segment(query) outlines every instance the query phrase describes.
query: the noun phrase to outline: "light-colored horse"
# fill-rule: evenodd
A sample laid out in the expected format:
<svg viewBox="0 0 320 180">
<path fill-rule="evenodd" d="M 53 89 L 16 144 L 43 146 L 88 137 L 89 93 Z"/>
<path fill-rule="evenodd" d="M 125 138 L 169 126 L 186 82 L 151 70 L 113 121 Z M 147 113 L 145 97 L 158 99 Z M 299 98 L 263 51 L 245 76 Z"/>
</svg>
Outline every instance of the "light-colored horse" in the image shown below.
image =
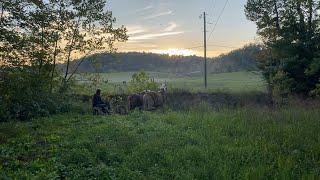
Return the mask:
<svg viewBox="0 0 320 180">
<path fill-rule="evenodd" d="M 152 91 L 147 91 L 143 96 L 143 109 L 147 111 L 156 110 L 154 109 L 160 108 L 164 109 L 164 106 L 167 99 L 167 86 L 166 84 L 162 84 L 160 87 L 160 91 L 156 92 Z"/>
</svg>

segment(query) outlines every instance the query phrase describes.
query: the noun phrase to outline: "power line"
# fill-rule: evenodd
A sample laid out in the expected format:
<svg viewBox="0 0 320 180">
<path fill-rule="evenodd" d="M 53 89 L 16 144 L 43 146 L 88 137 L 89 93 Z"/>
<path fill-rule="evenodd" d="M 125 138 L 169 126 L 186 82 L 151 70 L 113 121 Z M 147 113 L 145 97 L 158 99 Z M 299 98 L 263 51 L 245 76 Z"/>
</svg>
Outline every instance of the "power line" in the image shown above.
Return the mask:
<svg viewBox="0 0 320 180">
<path fill-rule="evenodd" d="M 212 5 L 212 10 L 213 12 L 215 8 L 217 3 L 217 0 L 212 0 L 213 6 Z"/>
<path fill-rule="evenodd" d="M 224 45 L 218 45 L 214 44 L 210 44 L 206 46 L 213 47 L 223 47 L 233 49 L 239 48 L 239 47 Z M 183 49 L 194 49 L 203 48 L 203 45 L 200 45 L 198 46 L 187 47 Z"/>
<path fill-rule="evenodd" d="M 200 45 L 198 46 L 188 47 L 184 49 L 193 49 L 202 48 L 203 46 L 204 45 Z"/>
<path fill-rule="evenodd" d="M 212 0 L 212 3 L 211 10 L 213 13 L 216 7 L 217 1 L 217 0 Z M 206 12 L 206 16 L 214 17 L 213 14 L 211 15 L 207 13 Z M 206 24 L 212 24 L 212 25 L 215 23 L 208 22 L 207 20 Z M 202 15 L 201 16 L 202 18 Z"/>
<path fill-rule="evenodd" d="M 238 47 L 230 46 L 220 45 L 216 45 L 210 44 L 206 46 L 217 47 L 223 47 L 233 49 L 240 48 Z"/>
<path fill-rule="evenodd" d="M 218 18 L 213 28 L 212 29 L 208 38 L 208 42 L 209 41 L 212 35 L 216 28 L 219 21 L 220 20 L 223 13 L 226 7 L 226 5 L 227 5 L 229 0 L 226 0 L 226 1 L 222 10 L 220 13 Z"/>
</svg>

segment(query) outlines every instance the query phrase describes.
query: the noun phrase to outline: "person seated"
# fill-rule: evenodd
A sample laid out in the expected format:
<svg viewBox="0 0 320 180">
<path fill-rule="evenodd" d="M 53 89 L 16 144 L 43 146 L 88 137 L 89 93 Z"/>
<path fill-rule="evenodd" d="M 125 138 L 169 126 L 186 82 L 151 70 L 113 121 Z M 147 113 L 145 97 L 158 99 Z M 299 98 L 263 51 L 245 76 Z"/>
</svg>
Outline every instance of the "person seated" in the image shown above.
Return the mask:
<svg viewBox="0 0 320 180">
<path fill-rule="evenodd" d="M 110 108 L 110 106 L 108 102 L 104 102 L 101 97 L 101 91 L 99 88 L 94 95 L 93 98 L 92 102 L 93 108 L 97 108 L 101 109 L 101 111 L 105 114 L 110 114 L 109 110 Z"/>
</svg>

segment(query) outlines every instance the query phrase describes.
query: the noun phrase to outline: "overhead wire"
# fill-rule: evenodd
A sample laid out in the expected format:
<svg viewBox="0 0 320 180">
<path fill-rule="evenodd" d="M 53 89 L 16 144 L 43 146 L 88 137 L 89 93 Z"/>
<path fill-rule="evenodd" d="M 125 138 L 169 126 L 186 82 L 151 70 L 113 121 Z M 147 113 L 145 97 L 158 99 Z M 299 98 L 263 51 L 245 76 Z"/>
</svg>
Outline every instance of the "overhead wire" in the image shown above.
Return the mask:
<svg viewBox="0 0 320 180">
<path fill-rule="evenodd" d="M 202 45 L 198 45 L 200 46 L 195 46 L 184 48 L 187 49 L 193 49 L 202 48 L 204 46 Z"/>
<path fill-rule="evenodd" d="M 222 47 L 226 48 L 235 49 L 239 47 L 224 45 L 219 45 L 213 44 L 209 44 L 206 46 L 213 47 Z M 187 47 L 184 49 L 193 49 L 202 48 L 203 46 L 204 45 L 200 45 L 198 46 Z"/>
<path fill-rule="evenodd" d="M 207 41 L 209 41 L 211 37 L 213 34 L 213 33 L 215 30 L 217 26 L 217 25 L 219 22 L 223 13 L 224 13 L 226 7 L 229 1 L 230 0 L 226 0 L 221 12 L 220 13 L 216 22 L 214 26 L 211 31 Z"/>
<path fill-rule="evenodd" d="M 208 41 L 209 41 L 219 22 L 222 16 L 229 1 L 230 0 L 226 0 L 224 5 L 220 13 L 216 22 L 213 27 L 207 40 Z M 210 46 L 210 44 L 206 46 L 217 47 L 222 47 L 234 49 L 238 47 L 236 47 L 223 45 L 215 45 L 211 44 Z M 212 0 L 212 10 L 213 12 L 216 7 L 217 1 L 218 0 Z M 194 49 L 201 48 L 204 46 L 202 45 L 198 45 L 200 46 L 195 46 L 184 48 L 187 49 Z"/>
<path fill-rule="evenodd" d="M 238 47 L 233 46 L 219 45 L 212 45 L 214 44 L 210 45 L 210 44 L 206 46 L 218 47 L 221 47 L 233 49 L 240 48 Z"/>
<path fill-rule="evenodd" d="M 212 8 L 212 13 L 216 7 L 217 1 L 218 0 L 212 0 L 212 5 L 213 3 Z"/>
</svg>

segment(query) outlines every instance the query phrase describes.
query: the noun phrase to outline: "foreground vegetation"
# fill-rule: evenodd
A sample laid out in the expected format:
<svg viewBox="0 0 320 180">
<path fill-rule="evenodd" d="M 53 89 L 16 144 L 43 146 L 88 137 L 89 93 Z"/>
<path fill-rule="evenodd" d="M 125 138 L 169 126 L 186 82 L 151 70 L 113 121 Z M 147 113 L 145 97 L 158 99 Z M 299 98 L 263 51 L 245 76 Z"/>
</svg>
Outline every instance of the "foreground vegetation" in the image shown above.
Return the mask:
<svg viewBox="0 0 320 180">
<path fill-rule="evenodd" d="M 315 179 L 320 178 L 320 118 L 320 108 L 293 108 L 274 111 L 262 108 L 258 109 L 246 108 L 231 110 L 213 111 L 208 105 L 203 105 L 190 111 L 176 112 L 168 110 L 164 113 L 135 112 L 125 116 L 94 117 L 90 115 L 72 114 L 58 115 L 47 118 L 38 119 L 28 122 L 9 122 L 0 124 L 0 179 L 17 178 L 89 179 L 87 178 L 110 179 L 155 179 L 160 178 L 175 179 L 268 179 L 272 178 L 281 179 L 290 179 L 294 178 Z"/>
<path fill-rule="evenodd" d="M 176 93 L 172 95 L 175 100 L 173 110 L 162 113 L 135 112 L 126 116 L 92 117 L 87 110 L 75 109 L 79 104 L 75 99 L 80 99 L 77 93 L 86 91 L 81 86 L 76 92 L 71 89 L 73 78 L 81 64 L 72 66 L 73 54 L 82 54 L 81 62 L 97 51 L 114 52 L 114 43 L 128 40 L 124 26 L 114 28 L 115 19 L 107 8 L 106 0 L 85 1 L 81 0 L 74 1 L 64 0 L 46 2 L 41 1 L 13 0 L 1 2 L 1 27 L 0 100 L 0 179 L 46 179 L 89 179 L 93 178 L 108 179 L 271 179 L 320 179 L 320 162 L 319 105 L 313 108 L 305 105 L 287 108 L 273 109 L 258 107 L 258 104 L 273 104 L 272 108 L 285 105 L 290 94 L 316 97 L 320 94 L 320 76 L 319 45 L 320 33 L 318 12 L 320 8 L 319 2 L 312 0 L 305 1 L 283 0 L 271 4 L 266 0 L 248 0 L 246 7 L 246 17 L 258 25 L 258 34 L 263 40 L 258 59 L 260 68 L 271 91 L 270 95 L 250 100 L 257 103 L 249 107 L 242 107 L 246 99 L 241 95 L 237 98 L 232 96 L 203 93 L 192 95 L 182 92 L 179 98 Z M 256 77 L 244 82 L 240 73 L 229 79 L 225 73 L 223 76 L 213 75 L 209 79 L 210 89 L 222 89 L 226 87 L 237 90 L 260 90 L 249 88 L 264 86 Z M 184 77 L 170 78 L 171 88 L 187 88 L 192 91 L 202 86 L 201 76 L 186 78 L 186 73 Z M 143 73 L 132 77 L 132 82 L 128 85 L 136 92 L 157 87 L 153 80 Z M 95 90 L 103 84 L 94 76 L 90 89 Z M 57 62 L 67 62 L 62 77 Z M 233 62 L 241 62 L 235 67 L 241 67 L 248 62 L 246 58 L 235 61 L 231 58 Z M 119 84 L 113 83 L 115 92 L 125 92 Z M 226 66 L 227 72 L 240 69 Z M 193 69 L 182 68 L 182 72 L 194 72 Z M 179 73 L 181 69 L 174 67 L 175 73 Z M 209 101 L 199 106 L 193 104 Z M 225 100 L 228 108 L 223 110 Z M 230 64 L 225 59 L 222 64 Z"/>
</svg>

